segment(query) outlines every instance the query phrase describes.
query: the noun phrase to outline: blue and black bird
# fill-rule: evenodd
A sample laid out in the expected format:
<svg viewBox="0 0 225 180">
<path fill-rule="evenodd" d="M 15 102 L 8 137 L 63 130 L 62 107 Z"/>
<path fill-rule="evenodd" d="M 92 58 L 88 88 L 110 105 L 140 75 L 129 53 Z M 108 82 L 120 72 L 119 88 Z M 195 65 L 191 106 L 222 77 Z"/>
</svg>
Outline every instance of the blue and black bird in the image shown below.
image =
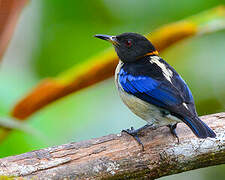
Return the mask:
<svg viewBox="0 0 225 180">
<path fill-rule="evenodd" d="M 138 136 L 139 131 L 147 127 L 150 127 L 154 129 L 163 126 L 168 126 L 172 134 L 179 140 L 176 131 L 177 123 L 182 122 L 189 126 L 189 127 L 198 138 L 216 137 L 216 135 L 198 116 L 195 106 L 193 97 L 191 92 L 187 85 L 180 75 L 166 62 L 159 56 L 157 51 L 150 41 L 142 35 L 135 33 L 124 33 L 116 36 L 102 35 L 95 35 L 95 37 L 108 41 L 112 43 L 119 58 L 120 59 L 115 72 L 115 80 L 120 96 L 125 104 L 129 107 L 130 110 L 138 116 L 147 121 L 146 125 L 136 130 L 132 128 L 124 131 L 131 135 L 143 146 Z"/>
</svg>

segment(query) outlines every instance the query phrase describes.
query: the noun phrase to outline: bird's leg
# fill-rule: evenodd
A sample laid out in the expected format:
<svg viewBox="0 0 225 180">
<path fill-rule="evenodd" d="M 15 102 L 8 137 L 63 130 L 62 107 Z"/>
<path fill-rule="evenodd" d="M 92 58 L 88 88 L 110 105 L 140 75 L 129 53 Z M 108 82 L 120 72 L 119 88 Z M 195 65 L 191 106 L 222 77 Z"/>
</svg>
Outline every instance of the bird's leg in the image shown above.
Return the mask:
<svg viewBox="0 0 225 180">
<path fill-rule="evenodd" d="M 153 127 L 152 124 L 148 124 L 144 125 L 144 126 L 140 128 L 135 130 L 132 126 L 130 129 L 122 130 L 122 132 L 125 132 L 133 137 L 139 144 L 140 145 L 141 145 L 143 150 L 144 150 L 144 146 L 140 139 L 138 135 L 140 131 L 141 131 L 149 127 Z"/>
<path fill-rule="evenodd" d="M 163 117 L 165 117 L 170 114 L 170 112 L 166 110 L 162 110 L 161 112 Z"/>
<path fill-rule="evenodd" d="M 178 145 L 180 143 L 179 138 L 176 132 L 177 122 L 176 124 L 170 125 L 168 125 L 169 128 L 172 135 L 177 138 L 178 142 Z"/>
</svg>

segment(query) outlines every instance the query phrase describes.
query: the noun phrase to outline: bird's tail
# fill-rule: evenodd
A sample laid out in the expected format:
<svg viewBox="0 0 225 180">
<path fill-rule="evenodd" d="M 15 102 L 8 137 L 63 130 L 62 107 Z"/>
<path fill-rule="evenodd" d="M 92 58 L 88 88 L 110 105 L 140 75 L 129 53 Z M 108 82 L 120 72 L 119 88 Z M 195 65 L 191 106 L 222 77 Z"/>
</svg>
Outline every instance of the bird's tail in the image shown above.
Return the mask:
<svg viewBox="0 0 225 180">
<path fill-rule="evenodd" d="M 203 138 L 203 139 L 208 137 L 215 138 L 216 136 L 216 135 L 213 130 L 208 127 L 204 122 L 199 119 L 201 118 L 195 117 L 193 118 L 185 118 L 183 119 L 184 123 L 188 125 L 196 136 L 199 138 Z"/>
</svg>

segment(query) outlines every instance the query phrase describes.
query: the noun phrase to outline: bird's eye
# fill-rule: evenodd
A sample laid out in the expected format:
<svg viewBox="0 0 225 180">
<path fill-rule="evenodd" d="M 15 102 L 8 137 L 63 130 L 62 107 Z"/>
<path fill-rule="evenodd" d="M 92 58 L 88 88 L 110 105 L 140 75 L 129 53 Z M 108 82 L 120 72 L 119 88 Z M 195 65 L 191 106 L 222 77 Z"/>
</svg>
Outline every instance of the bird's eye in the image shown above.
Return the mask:
<svg viewBox="0 0 225 180">
<path fill-rule="evenodd" d="M 131 40 L 127 40 L 126 42 L 126 46 L 129 47 L 133 46 L 132 45 L 132 41 Z"/>
</svg>

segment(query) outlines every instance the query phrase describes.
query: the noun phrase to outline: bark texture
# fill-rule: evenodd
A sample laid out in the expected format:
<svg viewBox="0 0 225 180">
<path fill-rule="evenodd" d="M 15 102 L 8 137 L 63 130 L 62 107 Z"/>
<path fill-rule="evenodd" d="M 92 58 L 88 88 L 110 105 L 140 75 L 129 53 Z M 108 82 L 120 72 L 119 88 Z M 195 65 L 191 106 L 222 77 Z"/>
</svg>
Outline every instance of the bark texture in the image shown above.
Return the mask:
<svg viewBox="0 0 225 180">
<path fill-rule="evenodd" d="M 177 130 L 180 140 L 180 144 L 177 144 L 177 140 L 171 135 L 168 128 L 164 127 L 153 130 L 147 130 L 143 131 L 141 139 L 145 147 L 144 152 L 142 149 L 132 137 L 124 133 L 120 134 L 113 134 L 98 138 L 80 142 L 67 144 L 34 151 L 23 154 L 0 159 L 0 176 L 24 177 L 26 179 L 121 179 L 155 179 L 160 177 L 200 168 L 221 164 L 225 163 L 225 113 L 209 115 L 200 118 L 205 122 L 216 132 L 217 136 L 215 139 L 208 138 L 206 139 L 197 139 L 185 124 L 179 124 Z"/>
</svg>

